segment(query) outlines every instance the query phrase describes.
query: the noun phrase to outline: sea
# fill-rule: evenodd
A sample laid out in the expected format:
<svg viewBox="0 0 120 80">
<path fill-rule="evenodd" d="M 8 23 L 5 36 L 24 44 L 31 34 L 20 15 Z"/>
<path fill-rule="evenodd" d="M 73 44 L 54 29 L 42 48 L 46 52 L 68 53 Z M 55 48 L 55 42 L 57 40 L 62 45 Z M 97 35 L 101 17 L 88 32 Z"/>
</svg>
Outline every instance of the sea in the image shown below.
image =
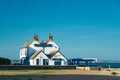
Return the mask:
<svg viewBox="0 0 120 80">
<path fill-rule="evenodd" d="M 120 63 L 92 63 L 91 66 L 100 66 L 106 68 L 120 68 Z"/>
<path fill-rule="evenodd" d="M 101 61 L 90 63 L 88 63 L 88 66 L 97 67 L 95 66 L 100 66 L 106 68 L 120 68 L 120 61 L 116 60 L 118 61 L 112 60 L 103 60 L 105 61 Z M 80 66 L 85 65 L 85 63 L 81 63 L 83 64 L 80 64 Z"/>
</svg>

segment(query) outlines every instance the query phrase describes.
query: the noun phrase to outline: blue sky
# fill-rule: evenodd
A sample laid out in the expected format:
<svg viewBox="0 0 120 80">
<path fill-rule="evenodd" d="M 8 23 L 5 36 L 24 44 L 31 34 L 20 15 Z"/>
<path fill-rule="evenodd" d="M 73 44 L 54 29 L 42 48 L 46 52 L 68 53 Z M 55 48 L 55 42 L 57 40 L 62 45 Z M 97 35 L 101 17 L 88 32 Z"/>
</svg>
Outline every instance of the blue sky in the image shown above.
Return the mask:
<svg viewBox="0 0 120 80">
<path fill-rule="evenodd" d="M 48 39 L 47 38 L 49 33 L 50 33 L 54 36 L 54 40 L 61 48 L 61 52 L 68 58 L 73 58 L 77 57 L 84 58 L 93 57 L 106 60 L 120 60 L 120 1 L 118 0 L 1 0 L 0 3 L 0 56 L 2 57 L 6 57 L 12 59 L 19 59 L 19 47 L 23 45 L 26 41 L 26 40 L 30 40 L 34 38 L 33 37 L 34 33 L 35 33 L 39 35 L 39 39 L 40 41 Z"/>
</svg>

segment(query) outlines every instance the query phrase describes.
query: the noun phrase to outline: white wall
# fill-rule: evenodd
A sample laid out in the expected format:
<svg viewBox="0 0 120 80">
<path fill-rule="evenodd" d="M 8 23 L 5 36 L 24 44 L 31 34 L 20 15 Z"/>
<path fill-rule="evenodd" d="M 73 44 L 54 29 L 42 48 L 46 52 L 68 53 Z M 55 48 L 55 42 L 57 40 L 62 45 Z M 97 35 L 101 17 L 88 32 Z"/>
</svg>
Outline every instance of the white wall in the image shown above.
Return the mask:
<svg viewBox="0 0 120 80">
<path fill-rule="evenodd" d="M 49 60 L 49 65 L 54 65 L 54 60 Z"/>
<path fill-rule="evenodd" d="M 52 44 L 54 48 L 55 47 L 59 49 L 59 46 L 53 41 L 50 41 L 46 44 Z"/>
<path fill-rule="evenodd" d="M 55 60 L 49 60 L 49 65 L 54 65 Z M 61 65 L 67 65 L 67 62 L 66 61 L 62 61 L 61 59 Z"/>
<path fill-rule="evenodd" d="M 59 59 L 57 58 L 62 59 L 66 61 L 68 60 L 63 56 L 63 54 L 62 56 L 60 52 L 58 52 L 51 58 L 54 59 L 52 58 Z"/>
<path fill-rule="evenodd" d="M 40 47 L 37 47 L 33 45 L 36 44 L 41 44 L 37 41 L 33 41 L 32 44 L 29 45 L 29 47 L 34 49 L 37 50 L 42 50 L 44 48 Z"/>
<path fill-rule="evenodd" d="M 45 53 L 48 54 L 52 51 L 57 50 L 59 50 L 59 48 L 57 44 L 56 45 L 54 41 L 50 41 L 46 44 L 50 44 L 54 46 L 50 47 L 48 47 L 44 48 Z"/>
<path fill-rule="evenodd" d="M 67 65 L 67 60 L 63 55 L 62 56 L 60 52 L 58 52 L 51 58 L 54 59 L 52 58 L 57 59 L 63 59 L 63 61 L 61 61 L 62 66 L 63 65 Z"/>
<path fill-rule="evenodd" d="M 61 65 L 65 65 L 63 60 L 62 62 L 61 60 Z"/>
<path fill-rule="evenodd" d="M 29 60 L 30 64 L 30 65 L 34 65 L 34 61 L 33 60 Z"/>
<path fill-rule="evenodd" d="M 39 65 L 43 65 L 43 59 L 48 59 L 48 58 L 42 51 L 33 59 L 33 63 L 35 64 L 32 65 L 38 65 L 36 63 L 36 59 L 39 59 Z"/>
<path fill-rule="evenodd" d="M 21 49 L 20 50 L 20 60 L 22 57 L 26 57 L 27 55 L 27 48 L 23 48 Z"/>
</svg>

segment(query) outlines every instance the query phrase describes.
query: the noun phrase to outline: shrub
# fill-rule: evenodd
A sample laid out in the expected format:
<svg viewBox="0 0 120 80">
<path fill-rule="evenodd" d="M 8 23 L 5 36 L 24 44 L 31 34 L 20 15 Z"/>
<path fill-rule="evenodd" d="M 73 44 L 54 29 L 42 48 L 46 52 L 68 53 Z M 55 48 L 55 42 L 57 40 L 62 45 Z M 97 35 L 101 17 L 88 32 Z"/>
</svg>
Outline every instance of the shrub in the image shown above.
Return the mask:
<svg viewBox="0 0 120 80">
<path fill-rule="evenodd" d="M 10 65 L 11 64 L 11 60 L 7 58 L 4 58 L 0 57 L 0 65 Z"/>
</svg>

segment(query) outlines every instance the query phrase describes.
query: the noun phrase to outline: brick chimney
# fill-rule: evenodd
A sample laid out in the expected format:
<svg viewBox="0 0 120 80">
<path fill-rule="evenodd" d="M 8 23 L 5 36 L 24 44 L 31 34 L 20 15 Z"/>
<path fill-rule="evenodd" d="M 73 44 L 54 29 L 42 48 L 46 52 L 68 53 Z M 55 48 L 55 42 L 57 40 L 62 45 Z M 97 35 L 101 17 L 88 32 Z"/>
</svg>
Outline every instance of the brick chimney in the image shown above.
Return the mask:
<svg viewBox="0 0 120 80">
<path fill-rule="evenodd" d="M 39 40 L 38 35 L 34 34 L 34 40 L 38 41 Z"/>
<path fill-rule="evenodd" d="M 53 36 L 50 34 L 49 33 L 48 39 L 49 41 L 53 41 Z"/>
</svg>

